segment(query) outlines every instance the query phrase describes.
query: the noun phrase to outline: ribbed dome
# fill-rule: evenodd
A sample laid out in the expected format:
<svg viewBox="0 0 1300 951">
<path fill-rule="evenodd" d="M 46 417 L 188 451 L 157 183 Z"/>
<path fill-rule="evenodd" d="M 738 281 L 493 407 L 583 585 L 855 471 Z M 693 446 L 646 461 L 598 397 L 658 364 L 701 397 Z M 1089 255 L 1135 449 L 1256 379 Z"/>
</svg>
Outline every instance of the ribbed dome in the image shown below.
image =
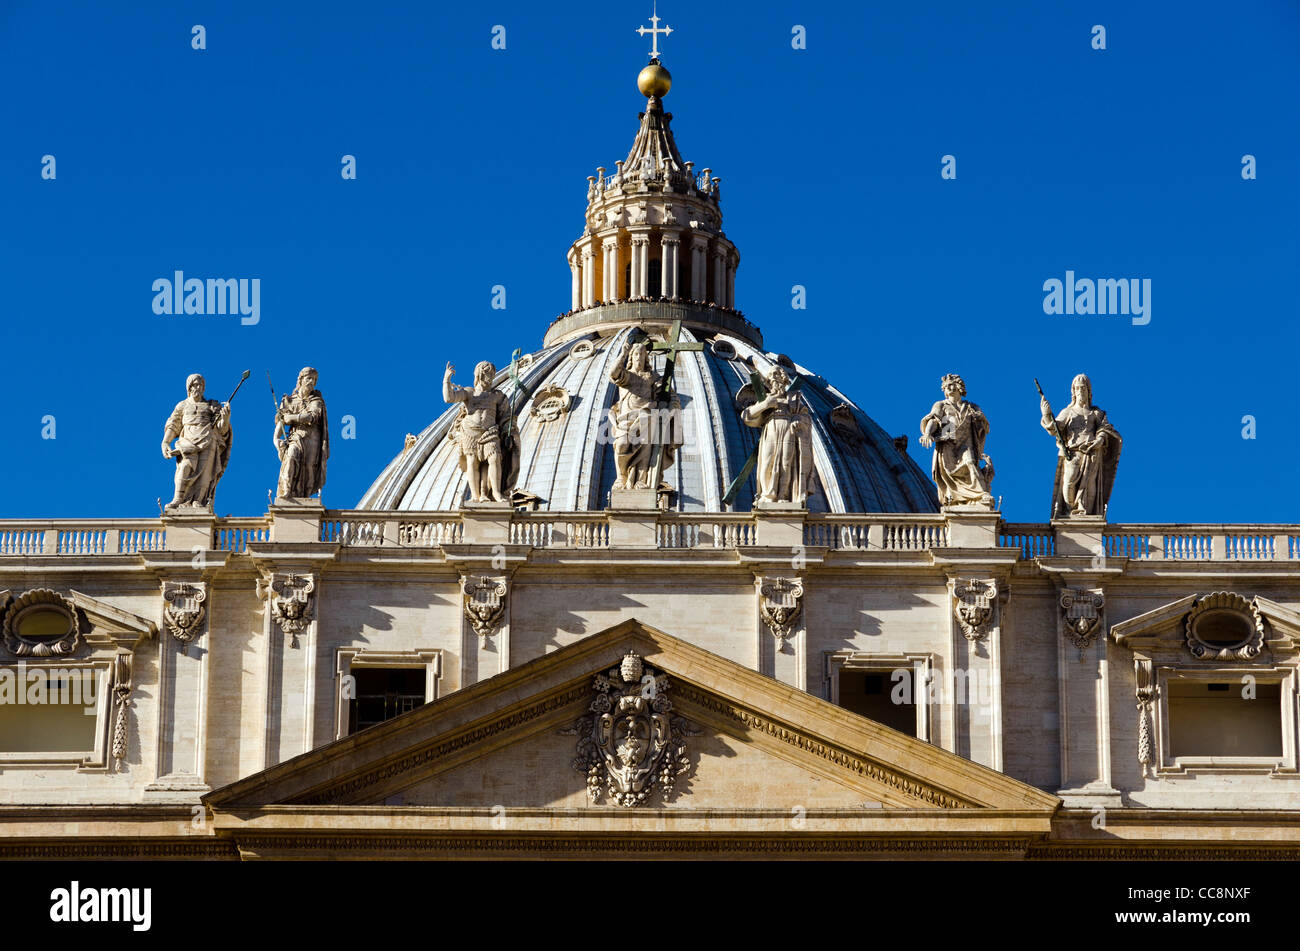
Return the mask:
<svg viewBox="0 0 1300 951">
<path fill-rule="evenodd" d="M 776 361 L 806 378 L 799 395 L 810 409 L 816 478 L 808 509 L 823 512 L 938 512 L 937 492 L 927 476 L 891 437 L 838 390 L 785 356 L 765 353 L 762 332 L 735 308 L 734 281 L 740 254 L 722 230 L 719 181 L 707 168 L 697 179 L 691 162 L 683 162 L 657 92 L 667 84 L 652 85 L 631 151 L 614 176 L 589 176 L 583 233 L 570 249 L 572 308 L 549 326 L 541 350 L 520 361 L 523 393 L 503 370 L 495 382 L 511 399 L 518 427 L 520 463 L 515 491 L 535 497 L 538 507 L 555 512 L 605 509 L 617 473 L 609 411 L 620 393 L 608 373 L 629 335 L 638 328 L 662 338 L 674 321 L 680 321 L 682 340 L 708 344 L 703 350 L 679 353 L 673 380 L 683 411 L 681 447 L 662 479 L 675 490 L 669 507 L 684 512 L 721 512 L 726 491 L 757 445 L 760 431 L 742 424 L 737 398 L 754 373 L 769 374 Z M 459 467 L 459 450 L 446 436 L 462 408 L 450 407 L 386 468 L 358 505 L 371 510 L 444 511 L 457 509 L 468 496 L 467 480 Z M 735 512 L 751 509 L 755 485 L 751 474 L 730 508 Z M 665 355 L 654 354 L 655 371 L 664 372 Z"/>
<path fill-rule="evenodd" d="M 757 443 L 759 431 L 742 424 L 735 399 L 754 369 L 766 374 L 778 359 L 809 378 L 801 391 L 812 412 L 816 491 L 809 501 L 809 510 L 839 512 L 937 512 L 937 493 L 926 475 L 884 430 L 829 383 L 788 359 L 758 350 L 739 336 L 682 329 L 682 340 L 705 340 L 706 349 L 678 355 L 675 380 L 683 410 L 685 443 L 663 478 L 675 491 L 671 508 L 688 512 L 724 512 L 721 498 Z M 608 410 L 618 397 L 618 388 L 607 378 L 611 365 L 632 328 L 625 327 L 608 336 L 587 335 L 551 346 L 521 361 L 528 367 L 520 376 L 533 397 L 524 399 L 505 371 L 498 375 L 497 385 L 512 398 L 519 427 L 521 455 L 517 490 L 538 496 L 540 508 L 559 512 L 605 509 L 615 474 L 614 450 L 609 438 Z M 391 463 L 362 498 L 359 509 L 441 511 L 457 509 L 468 494 L 466 478 L 458 466 L 456 447 L 445 437 L 461 407 L 453 405 L 420 435 L 414 444 Z M 754 487 L 752 476 L 730 508 L 739 512 L 751 509 Z M 655 355 L 656 369 L 663 370 L 663 355 Z"/>
</svg>

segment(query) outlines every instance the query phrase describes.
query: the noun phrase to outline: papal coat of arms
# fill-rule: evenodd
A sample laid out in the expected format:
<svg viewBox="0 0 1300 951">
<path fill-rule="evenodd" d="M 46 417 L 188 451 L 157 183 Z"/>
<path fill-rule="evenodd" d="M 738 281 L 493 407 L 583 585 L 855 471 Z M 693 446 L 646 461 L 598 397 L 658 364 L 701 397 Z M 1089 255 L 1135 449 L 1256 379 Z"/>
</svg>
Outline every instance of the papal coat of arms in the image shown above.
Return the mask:
<svg viewBox="0 0 1300 951">
<path fill-rule="evenodd" d="M 628 653 L 617 668 L 596 677 L 593 686 L 596 695 L 589 706 L 592 713 L 579 719 L 570 733 L 579 737 L 573 768 L 586 774 L 589 800 L 596 804 L 606 793 L 613 802 L 626 807 L 645 804 L 657 788 L 664 802 L 674 793 L 676 778 L 690 768 L 684 736 L 696 735 L 683 718 L 674 715 L 667 694 L 669 683 L 667 676 L 647 668 L 638 654 Z"/>
</svg>

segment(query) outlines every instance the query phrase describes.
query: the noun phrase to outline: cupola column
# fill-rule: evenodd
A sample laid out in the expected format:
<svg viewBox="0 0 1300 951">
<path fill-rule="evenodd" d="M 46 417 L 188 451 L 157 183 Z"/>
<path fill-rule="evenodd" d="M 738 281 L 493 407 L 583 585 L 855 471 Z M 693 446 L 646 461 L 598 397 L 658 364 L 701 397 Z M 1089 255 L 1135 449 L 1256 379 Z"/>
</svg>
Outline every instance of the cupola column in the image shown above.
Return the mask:
<svg viewBox="0 0 1300 951">
<path fill-rule="evenodd" d="M 711 250 L 713 261 L 713 284 L 711 301 L 721 306 L 725 306 L 726 282 L 727 250 L 720 244 L 715 244 Z"/>
<path fill-rule="evenodd" d="M 708 236 L 696 234 L 691 237 L 691 278 L 690 299 L 702 302 L 706 300 L 707 260 Z"/>
<path fill-rule="evenodd" d="M 575 252 L 571 249 L 568 255 L 568 261 L 571 269 L 572 279 L 571 310 L 578 310 L 581 305 L 581 275 Z"/>
<path fill-rule="evenodd" d="M 674 233 L 664 233 L 662 237 L 661 280 L 661 292 L 664 297 L 674 299 L 679 298 L 679 269 L 678 256 L 680 241 L 678 234 Z"/>
<path fill-rule="evenodd" d="M 726 273 L 726 297 L 725 304 L 728 308 L 735 309 L 735 278 L 738 261 L 737 256 L 734 251 L 728 255 Z"/>
<path fill-rule="evenodd" d="M 584 307 L 594 304 L 594 289 L 595 279 L 594 256 L 592 245 L 589 241 L 581 250 L 582 270 L 582 303 Z"/>
<path fill-rule="evenodd" d="M 649 277 L 649 237 L 648 229 L 638 232 L 634 232 L 630 235 L 631 249 L 631 285 L 629 289 L 629 296 L 634 298 L 648 296 Z"/>
<path fill-rule="evenodd" d="M 601 235 L 603 262 L 602 300 L 608 302 L 616 300 L 620 297 L 619 288 L 618 257 L 618 237 L 617 230 Z"/>
</svg>

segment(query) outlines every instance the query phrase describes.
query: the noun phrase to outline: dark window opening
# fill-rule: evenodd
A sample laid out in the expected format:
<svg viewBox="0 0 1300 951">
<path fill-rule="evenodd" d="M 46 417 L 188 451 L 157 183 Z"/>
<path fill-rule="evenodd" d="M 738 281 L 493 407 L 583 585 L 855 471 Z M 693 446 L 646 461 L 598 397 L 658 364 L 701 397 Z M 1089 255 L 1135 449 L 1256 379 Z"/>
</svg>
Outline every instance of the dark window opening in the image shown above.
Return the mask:
<svg viewBox="0 0 1300 951">
<path fill-rule="evenodd" d="M 413 668 L 354 668 L 351 673 L 354 678 L 355 694 L 349 705 L 349 733 L 354 733 L 408 712 L 425 703 L 426 671 L 423 667 Z"/>
<path fill-rule="evenodd" d="M 875 672 L 844 670 L 840 672 L 839 701 L 841 706 L 855 713 L 911 736 L 917 735 L 917 719 L 912 671 L 900 668 L 901 679 L 892 672 Z"/>
</svg>

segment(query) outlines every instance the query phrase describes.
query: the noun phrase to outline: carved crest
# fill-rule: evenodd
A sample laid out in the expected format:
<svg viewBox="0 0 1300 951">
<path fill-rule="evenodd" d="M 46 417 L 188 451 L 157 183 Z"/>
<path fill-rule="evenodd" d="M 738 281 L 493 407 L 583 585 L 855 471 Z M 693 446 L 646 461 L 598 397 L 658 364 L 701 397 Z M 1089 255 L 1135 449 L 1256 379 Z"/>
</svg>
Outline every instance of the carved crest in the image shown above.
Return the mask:
<svg viewBox="0 0 1300 951">
<path fill-rule="evenodd" d="M 571 396 L 565 388 L 555 383 L 549 383 L 539 389 L 532 397 L 530 409 L 531 416 L 541 422 L 549 422 L 559 419 L 567 413 L 571 403 Z"/>
<path fill-rule="evenodd" d="M 298 646 L 298 634 L 302 632 L 312 619 L 314 580 L 310 575 L 287 574 L 275 574 L 270 583 L 271 592 L 270 605 L 273 619 L 278 623 L 282 631 L 291 637 L 293 646 Z"/>
<path fill-rule="evenodd" d="M 204 603 L 206 599 L 206 585 L 202 583 L 164 581 L 162 596 L 164 601 L 163 618 L 165 625 L 175 638 L 183 643 L 188 643 L 196 637 L 201 630 L 206 611 Z"/>
<path fill-rule="evenodd" d="M 81 614 L 72 602 L 51 589 L 31 589 L 7 604 L 3 610 L 2 634 L 5 647 L 12 655 L 40 657 L 69 655 L 74 651 L 82 634 Z M 7 591 L 3 600 L 9 601 Z"/>
<path fill-rule="evenodd" d="M 1185 620 L 1186 643 L 1189 651 L 1198 660 L 1252 660 L 1260 654 L 1264 640 L 1264 619 L 1256 603 L 1233 592 L 1213 592 L 1197 600 Z"/>
<path fill-rule="evenodd" d="M 781 642 L 791 636 L 801 613 L 803 590 L 802 579 L 771 578 L 763 580 L 760 585 L 760 615 L 774 636 Z"/>
<path fill-rule="evenodd" d="M 954 613 L 964 635 L 968 640 L 973 642 L 982 640 L 987 636 L 994 613 L 997 590 L 996 582 L 992 580 L 976 580 L 957 580 L 954 585 Z"/>
<path fill-rule="evenodd" d="M 1060 605 L 1064 612 L 1062 619 L 1066 635 L 1081 652 L 1089 647 L 1101 628 L 1102 617 L 1101 612 L 1104 605 L 1104 596 L 1100 590 L 1066 588 L 1060 596 Z"/>
<path fill-rule="evenodd" d="M 698 735 L 683 718 L 674 715 L 667 694 L 670 684 L 667 676 L 647 666 L 638 654 L 628 653 L 618 667 L 596 677 L 593 683 L 594 697 L 589 706 L 591 713 L 579 719 L 572 730 L 564 732 L 579 736 L 573 768 L 586 775 L 589 800 L 596 804 L 606 795 L 620 806 L 631 807 L 645 804 L 657 788 L 664 803 L 672 799 L 677 777 L 691 768 L 684 737 Z"/>
<path fill-rule="evenodd" d="M 505 581 L 486 576 L 476 576 L 466 579 L 463 586 L 465 613 L 477 635 L 485 637 L 490 635 L 503 618 L 505 612 L 507 588 Z"/>
</svg>

